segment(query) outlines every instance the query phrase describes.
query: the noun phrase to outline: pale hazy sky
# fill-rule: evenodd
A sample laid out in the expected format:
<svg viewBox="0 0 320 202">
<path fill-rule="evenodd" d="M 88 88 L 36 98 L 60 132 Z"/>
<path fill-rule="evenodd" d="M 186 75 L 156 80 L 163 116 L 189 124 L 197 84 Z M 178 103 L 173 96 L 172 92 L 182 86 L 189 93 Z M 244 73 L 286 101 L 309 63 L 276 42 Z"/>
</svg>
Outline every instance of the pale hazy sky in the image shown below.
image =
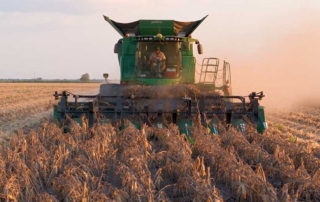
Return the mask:
<svg viewBox="0 0 320 202">
<path fill-rule="evenodd" d="M 201 55 L 195 54 L 200 64 L 203 57 L 218 57 L 222 60 L 227 59 L 233 68 L 235 81 L 243 79 L 234 74 L 243 70 L 238 69 L 244 66 L 253 73 L 252 77 L 257 77 L 262 75 L 255 75 L 250 66 L 256 64 L 247 62 L 265 59 L 269 56 L 261 56 L 261 54 L 277 47 L 283 47 L 288 45 L 280 42 L 304 26 L 319 26 L 320 14 L 320 0 L 270 0 L 266 1 L 254 0 L 169 0 L 156 1 L 152 0 L 132 0 L 128 1 L 122 0 L 0 0 L 0 78 L 26 78 L 41 77 L 45 79 L 71 79 L 78 78 L 84 73 L 89 73 L 91 77 L 101 79 L 104 72 L 108 72 L 111 78 L 119 78 L 119 69 L 116 56 L 113 52 L 113 48 L 120 36 L 103 18 L 103 14 L 118 22 L 129 22 L 141 19 L 173 19 L 181 21 L 189 21 L 198 20 L 209 14 L 208 18 L 201 24 L 193 34 L 203 44 L 205 53 Z M 320 35 L 316 30 L 312 36 Z M 319 46 L 315 49 L 319 51 Z"/>
</svg>

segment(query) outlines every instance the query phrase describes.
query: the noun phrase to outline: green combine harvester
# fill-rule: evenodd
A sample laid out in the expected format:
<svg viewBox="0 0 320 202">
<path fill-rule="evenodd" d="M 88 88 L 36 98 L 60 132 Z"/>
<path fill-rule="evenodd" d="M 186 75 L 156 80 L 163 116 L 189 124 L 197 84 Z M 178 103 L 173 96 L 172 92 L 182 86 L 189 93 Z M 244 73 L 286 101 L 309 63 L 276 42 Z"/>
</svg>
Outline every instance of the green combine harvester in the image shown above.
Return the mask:
<svg viewBox="0 0 320 202">
<path fill-rule="evenodd" d="M 200 70 L 196 70 L 197 62 L 194 56 L 193 49 L 196 44 L 198 53 L 203 55 L 203 48 L 198 39 L 192 38 L 191 34 L 204 21 L 207 16 L 197 21 L 183 22 L 172 20 L 140 20 L 128 23 L 121 23 L 104 16 L 104 18 L 121 36 L 114 47 L 114 52 L 117 56 L 121 74 L 120 83 L 108 83 L 109 73 L 103 73 L 106 83 L 100 85 L 100 91 L 98 95 L 75 95 L 66 91 L 54 94 L 55 99 L 60 101 L 54 107 L 54 119 L 63 125 L 66 121 L 67 115 L 81 125 L 85 119 L 90 128 L 96 124 L 111 123 L 120 128 L 120 129 L 132 124 L 138 128 L 143 124 L 156 127 L 165 127 L 171 124 L 177 124 L 181 133 L 190 134 L 190 128 L 199 123 L 208 128 L 213 134 L 219 134 L 219 126 L 223 125 L 227 128 L 233 126 L 241 131 L 245 132 L 247 124 L 252 124 L 260 134 L 267 128 L 264 112 L 264 107 L 260 106 L 259 102 L 264 96 L 263 92 L 253 92 L 246 96 L 238 96 L 232 95 L 230 64 L 224 60 L 222 65 L 218 58 L 203 58 Z M 73 95 L 74 101 L 68 100 L 69 95 Z M 79 101 L 84 99 L 89 99 L 89 101 Z M 198 82 L 195 81 L 198 74 Z"/>
</svg>

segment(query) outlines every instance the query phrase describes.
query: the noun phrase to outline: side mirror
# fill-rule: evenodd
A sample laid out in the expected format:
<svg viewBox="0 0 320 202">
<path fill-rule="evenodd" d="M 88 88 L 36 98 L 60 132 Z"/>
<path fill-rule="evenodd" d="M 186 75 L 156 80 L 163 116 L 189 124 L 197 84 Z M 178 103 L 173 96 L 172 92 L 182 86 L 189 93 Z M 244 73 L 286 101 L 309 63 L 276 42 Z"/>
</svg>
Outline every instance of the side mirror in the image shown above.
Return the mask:
<svg viewBox="0 0 320 202">
<path fill-rule="evenodd" d="M 118 43 L 116 43 L 114 47 L 114 53 L 118 53 L 120 44 Z"/>
<path fill-rule="evenodd" d="M 188 41 L 184 41 L 182 44 L 182 49 L 185 50 L 190 50 L 190 45 Z"/>
<path fill-rule="evenodd" d="M 107 79 L 109 75 L 108 73 L 104 73 L 103 76 L 106 82 L 107 82 L 108 84 Z"/>
<path fill-rule="evenodd" d="M 203 54 L 203 48 L 202 44 L 199 43 L 197 46 L 198 52 L 199 54 Z"/>
</svg>

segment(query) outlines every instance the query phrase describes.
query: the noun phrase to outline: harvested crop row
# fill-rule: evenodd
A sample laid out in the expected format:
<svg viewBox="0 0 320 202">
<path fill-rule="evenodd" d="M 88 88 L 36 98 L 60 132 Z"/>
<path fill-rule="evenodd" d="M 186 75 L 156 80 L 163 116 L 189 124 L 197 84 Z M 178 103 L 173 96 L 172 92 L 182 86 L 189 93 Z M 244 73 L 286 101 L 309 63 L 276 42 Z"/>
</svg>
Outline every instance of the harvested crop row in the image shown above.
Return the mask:
<svg viewBox="0 0 320 202">
<path fill-rule="evenodd" d="M 226 133 L 221 136 L 222 141 L 225 146 L 230 146 L 234 148 L 241 159 L 242 159 L 249 163 L 256 171 L 261 173 L 265 178 L 268 181 L 273 184 L 274 187 L 277 188 L 282 200 L 291 198 L 292 201 L 299 200 L 305 200 L 309 197 L 314 199 L 318 199 L 319 195 L 313 192 L 319 190 L 320 190 L 319 184 L 315 183 L 306 170 L 303 163 L 302 163 L 296 170 L 292 160 L 284 153 L 286 152 L 280 150 L 280 147 L 276 147 L 272 155 L 260 147 L 260 145 L 255 142 L 249 143 L 245 137 L 241 134 L 235 131 L 231 133 Z M 253 130 L 248 133 L 253 134 L 256 132 Z M 304 185 L 301 187 L 299 186 Z"/>
<path fill-rule="evenodd" d="M 291 112 L 285 115 L 287 116 L 284 116 L 290 118 L 300 121 L 298 122 L 303 122 L 307 124 L 308 124 L 316 122 L 316 123 L 320 122 L 320 117 L 318 116 L 317 116 L 310 114 L 310 110 L 308 113 L 299 113 Z"/>
<path fill-rule="evenodd" d="M 288 141 L 292 142 L 308 151 L 311 155 L 313 155 L 318 158 L 320 158 L 320 144 L 319 146 L 320 138 L 316 135 L 318 134 L 307 132 L 309 131 L 299 130 L 295 129 L 286 125 L 271 123 L 270 126 L 278 135 L 278 137 Z"/>
<path fill-rule="evenodd" d="M 294 183 L 295 186 L 287 187 L 292 190 L 290 194 L 297 193 L 294 197 L 299 198 L 302 200 L 307 200 L 311 198 L 315 200 L 320 200 L 320 186 L 319 177 L 320 173 L 319 169 L 320 161 L 302 147 L 291 142 L 278 136 L 276 131 L 271 130 L 270 130 L 262 136 L 254 133 L 255 132 L 248 133 L 247 138 L 249 142 L 254 142 L 258 144 L 270 154 L 278 158 L 282 158 L 284 160 L 281 162 L 291 162 L 291 174 L 286 182 Z M 285 169 L 289 169 L 287 173 L 288 175 L 290 172 L 289 166 L 285 166 Z M 299 180 L 292 180 L 296 177 L 301 179 Z"/>
<path fill-rule="evenodd" d="M 88 90 L 93 91 L 97 91 L 99 83 L 56 83 L 0 83 L 0 132 L 10 133 L 12 132 L 11 128 L 17 129 L 18 125 L 33 116 L 36 116 L 52 108 L 52 104 L 56 102 L 53 96 L 54 92 L 57 91 L 59 92 L 63 90 L 71 91 L 75 93 L 84 91 Z"/>
<path fill-rule="evenodd" d="M 280 118 L 276 115 L 271 115 L 273 116 L 269 117 L 269 122 L 273 123 L 274 125 L 284 132 L 286 128 L 289 128 L 298 131 L 302 132 L 317 133 L 319 132 L 319 128 L 313 126 L 309 126 L 302 123 L 291 121 L 286 119 Z"/>
<path fill-rule="evenodd" d="M 23 119 L 33 114 L 48 110 L 52 108 L 52 104 L 49 99 L 45 98 L 41 98 L 41 99 L 34 100 L 31 102 L 27 102 L 22 105 L 18 106 L 11 107 L 3 110 L 0 110 L 0 120 L 3 124 L 7 124 L 15 120 Z"/>
<path fill-rule="evenodd" d="M 308 113 L 308 115 L 300 113 L 288 113 L 284 114 L 278 114 L 277 117 L 282 119 L 283 120 L 290 122 L 296 123 L 306 126 L 304 127 L 319 128 L 320 124 L 320 120 L 319 116 L 309 115 Z"/>
<path fill-rule="evenodd" d="M 250 142 L 254 141 L 260 144 L 268 153 L 272 153 L 275 151 L 276 147 L 280 147 L 280 150 L 284 150 L 285 153 L 289 155 L 289 157 L 293 160 L 295 167 L 299 167 L 300 164 L 301 166 L 301 161 L 302 159 L 305 163 L 306 168 L 308 172 L 312 175 L 316 172 L 315 171 L 319 169 L 320 164 L 320 160 L 314 156 L 313 157 L 312 151 L 303 145 L 300 145 L 288 140 L 287 138 L 281 138 L 279 131 L 271 129 L 269 131 L 262 136 L 254 133 L 249 133 L 247 136 L 248 141 Z"/>
<path fill-rule="evenodd" d="M 299 110 L 299 112 L 310 115 L 315 116 L 320 116 L 320 109 L 319 107 L 317 108 L 308 108 Z"/>
<path fill-rule="evenodd" d="M 320 142 L 320 138 L 317 134 L 316 132 L 320 130 L 318 129 L 314 130 L 305 126 L 302 126 L 304 127 L 300 129 L 294 126 L 293 128 L 292 125 L 299 125 L 292 122 L 288 123 L 288 122 L 277 123 L 273 118 L 273 122 L 269 122 L 269 126 L 280 131 L 283 138 L 289 136 L 294 136 L 301 139 L 302 140 L 307 141 Z"/>
<path fill-rule="evenodd" d="M 97 89 L 100 84 L 98 83 L 0 83 L 0 107 L 5 107 L 11 106 L 14 104 L 18 104 L 24 103 L 27 99 L 28 101 L 38 99 L 42 97 L 52 98 L 55 91 L 59 92 L 64 90 L 68 91 L 77 92 L 87 90 Z"/>
</svg>

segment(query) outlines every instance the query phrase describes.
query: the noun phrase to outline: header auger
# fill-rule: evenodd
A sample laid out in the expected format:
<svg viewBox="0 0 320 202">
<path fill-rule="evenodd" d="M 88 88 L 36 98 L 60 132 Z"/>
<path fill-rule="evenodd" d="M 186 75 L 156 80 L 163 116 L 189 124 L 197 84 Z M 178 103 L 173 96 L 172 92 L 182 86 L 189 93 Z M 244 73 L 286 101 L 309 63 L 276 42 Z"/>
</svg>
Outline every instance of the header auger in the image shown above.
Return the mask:
<svg viewBox="0 0 320 202">
<path fill-rule="evenodd" d="M 82 116 L 86 115 L 90 128 L 96 124 L 111 123 L 125 127 L 129 123 L 139 128 L 142 124 L 158 127 L 165 127 L 169 124 L 177 124 L 181 133 L 189 134 L 189 129 L 194 126 L 196 120 L 215 134 L 220 134 L 218 125 L 233 126 L 244 132 L 246 124 L 253 124 L 258 132 L 262 133 L 267 127 L 264 112 L 264 107 L 260 106 L 259 102 L 264 96 L 263 92 L 253 92 L 247 96 L 232 96 L 231 73 L 230 64 L 224 60 L 222 66 L 218 58 L 204 58 L 201 66 L 199 82 L 195 81 L 197 63 L 193 53 L 193 45 L 196 44 L 199 55 L 203 53 L 203 48 L 198 39 L 192 38 L 191 34 L 203 21 L 207 16 L 198 21 L 184 22 L 172 20 L 140 20 L 129 23 L 119 23 L 105 16 L 104 18 L 121 36 L 113 49 L 117 56 L 120 68 L 120 83 L 107 83 L 109 73 L 102 74 L 107 82 L 100 85 L 100 91 L 98 95 L 73 95 L 74 101 L 67 101 L 71 94 L 67 92 L 55 92 L 54 97 L 60 101 L 54 108 L 54 118 L 63 123 L 67 116 L 82 124 Z M 91 101 L 79 101 L 79 99 L 86 98 Z"/>
</svg>

